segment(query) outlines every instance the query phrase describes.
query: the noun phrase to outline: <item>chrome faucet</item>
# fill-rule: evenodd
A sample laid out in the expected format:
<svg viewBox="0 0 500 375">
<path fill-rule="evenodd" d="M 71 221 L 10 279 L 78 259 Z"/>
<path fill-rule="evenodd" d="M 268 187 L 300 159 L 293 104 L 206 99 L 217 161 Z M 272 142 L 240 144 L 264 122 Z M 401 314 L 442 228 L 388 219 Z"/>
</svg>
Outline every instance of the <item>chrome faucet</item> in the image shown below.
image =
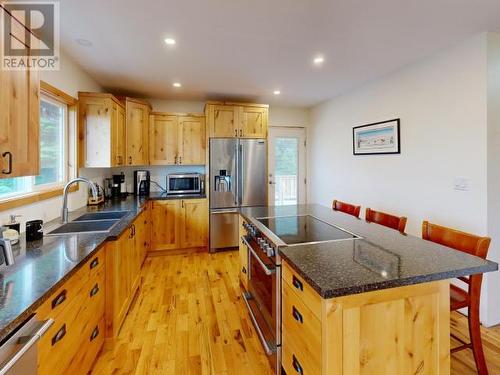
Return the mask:
<svg viewBox="0 0 500 375">
<path fill-rule="evenodd" d="M 62 223 L 65 224 L 68 222 L 69 210 L 68 212 L 67 204 L 69 189 L 73 184 L 79 182 L 83 182 L 87 183 L 90 187 L 92 191 L 93 199 L 97 199 L 98 195 L 98 191 L 97 188 L 94 183 L 87 179 L 88 178 L 79 177 L 70 181 L 65 185 L 63 193 L 63 204 L 61 218 Z"/>
</svg>

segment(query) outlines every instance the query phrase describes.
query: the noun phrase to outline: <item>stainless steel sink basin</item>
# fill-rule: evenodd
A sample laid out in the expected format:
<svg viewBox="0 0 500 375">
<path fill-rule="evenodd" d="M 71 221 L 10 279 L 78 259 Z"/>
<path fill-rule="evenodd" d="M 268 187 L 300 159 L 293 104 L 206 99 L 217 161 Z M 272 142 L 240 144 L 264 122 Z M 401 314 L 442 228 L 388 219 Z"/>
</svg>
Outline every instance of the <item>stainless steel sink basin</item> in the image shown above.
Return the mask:
<svg viewBox="0 0 500 375">
<path fill-rule="evenodd" d="M 102 211 L 104 212 L 87 213 L 81 216 L 80 216 L 71 222 L 89 221 L 104 220 L 111 220 L 120 219 L 127 215 L 130 211 Z"/>
<path fill-rule="evenodd" d="M 104 233 L 108 232 L 121 220 L 116 219 L 114 220 L 105 220 L 83 221 L 75 221 L 64 224 L 56 229 L 46 234 L 47 236 L 85 233 Z"/>
</svg>

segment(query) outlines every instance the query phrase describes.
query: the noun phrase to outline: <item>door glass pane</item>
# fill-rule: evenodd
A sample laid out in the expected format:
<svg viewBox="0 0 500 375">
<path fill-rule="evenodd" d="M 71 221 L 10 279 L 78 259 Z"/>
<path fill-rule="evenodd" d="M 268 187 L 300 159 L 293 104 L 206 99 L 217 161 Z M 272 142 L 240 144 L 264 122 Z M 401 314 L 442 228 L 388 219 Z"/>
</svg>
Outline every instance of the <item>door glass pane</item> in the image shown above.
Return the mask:
<svg viewBox="0 0 500 375">
<path fill-rule="evenodd" d="M 63 105 L 55 103 L 42 99 L 40 105 L 40 161 L 41 165 L 40 174 L 35 179 L 35 185 L 52 184 L 64 181 L 64 152 L 65 108 Z"/>
<path fill-rule="evenodd" d="M 299 138 L 281 138 L 277 137 L 275 141 L 275 205 L 293 205 L 298 204 L 298 175 L 299 171 L 298 158 L 298 152 Z"/>
</svg>

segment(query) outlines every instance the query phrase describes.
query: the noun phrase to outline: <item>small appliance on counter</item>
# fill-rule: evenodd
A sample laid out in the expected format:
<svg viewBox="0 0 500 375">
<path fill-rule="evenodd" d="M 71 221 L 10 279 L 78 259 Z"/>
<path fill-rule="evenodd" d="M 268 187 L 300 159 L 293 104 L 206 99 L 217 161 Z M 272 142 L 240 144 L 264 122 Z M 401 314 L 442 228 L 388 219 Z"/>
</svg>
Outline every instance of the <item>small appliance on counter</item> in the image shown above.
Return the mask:
<svg viewBox="0 0 500 375">
<path fill-rule="evenodd" d="M 202 194 L 202 178 L 201 174 L 197 173 L 187 173 L 185 174 L 169 174 L 167 177 L 167 195 L 171 195 Z"/>
<path fill-rule="evenodd" d="M 43 220 L 33 220 L 31 221 L 27 221 L 26 224 L 26 241 L 30 242 L 33 241 L 41 240 L 43 237 Z"/>
<path fill-rule="evenodd" d="M 125 179 L 125 175 L 122 171 L 122 173 L 118 175 L 113 175 L 112 195 L 113 199 L 127 194 Z"/>
<path fill-rule="evenodd" d="M 98 184 L 96 182 L 95 185 L 97 187 L 97 191 L 98 193 L 96 198 L 94 198 L 92 194 L 92 191 L 89 187 L 89 191 L 87 205 L 90 206 L 94 206 L 102 204 L 105 200 L 105 196 L 103 188 Z"/>
<path fill-rule="evenodd" d="M 111 199 L 113 196 L 112 190 L 113 186 L 113 179 L 111 178 L 105 178 L 104 181 L 104 193 L 105 199 Z"/>
<path fill-rule="evenodd" d="M 146 170 L 137 170 L 135 171 L 134 172 L 134 195 L 138 196 L 142 196 L 149 195 L 150 191 L 150 172 Z"/>
</svg>

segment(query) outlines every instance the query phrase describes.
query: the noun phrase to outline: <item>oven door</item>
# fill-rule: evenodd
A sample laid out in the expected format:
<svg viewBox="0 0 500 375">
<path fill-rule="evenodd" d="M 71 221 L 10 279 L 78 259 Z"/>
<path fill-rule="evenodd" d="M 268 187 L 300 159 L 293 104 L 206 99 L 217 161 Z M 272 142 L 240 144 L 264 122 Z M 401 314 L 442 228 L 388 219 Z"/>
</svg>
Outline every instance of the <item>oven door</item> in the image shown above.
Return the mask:
<svg viewBox="0 0 500 375">
<path fill-rule="evenodd" d="M 242 242 L 248 247 L 248 292 L 244 292 L 244 298 L 252 320 L 260 340 L 269 359 L 275 369 L 280 362 L 279 355 L 281 330 L 280 325 L 280 288 L 279 284 L 280 280 L 280 267 L 275 265 L 260 248 L 260 246 L 251 237 L 242 237 Z"/>
</svg>

